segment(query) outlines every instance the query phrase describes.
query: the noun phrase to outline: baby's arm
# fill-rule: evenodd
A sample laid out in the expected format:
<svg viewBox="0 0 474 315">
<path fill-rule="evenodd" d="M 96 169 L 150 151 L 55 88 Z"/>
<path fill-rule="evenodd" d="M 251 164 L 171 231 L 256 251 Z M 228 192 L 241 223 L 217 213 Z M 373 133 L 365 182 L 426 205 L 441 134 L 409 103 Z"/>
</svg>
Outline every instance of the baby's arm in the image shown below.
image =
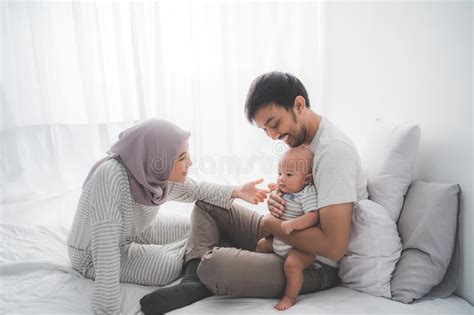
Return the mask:
<svg viewBox="0 0 474 315">
<path fill-rule="evenodd" d="M 295 230 L 303 230 L 310 227 L 317 225 L 319 222 L 319 211 L 310 211 L 312 212 L 308 212 L 301 216 L 296 218 L 285 221 L 284 220 L 281 224 L 282 230 L 288 235 Z"/>
</svg>

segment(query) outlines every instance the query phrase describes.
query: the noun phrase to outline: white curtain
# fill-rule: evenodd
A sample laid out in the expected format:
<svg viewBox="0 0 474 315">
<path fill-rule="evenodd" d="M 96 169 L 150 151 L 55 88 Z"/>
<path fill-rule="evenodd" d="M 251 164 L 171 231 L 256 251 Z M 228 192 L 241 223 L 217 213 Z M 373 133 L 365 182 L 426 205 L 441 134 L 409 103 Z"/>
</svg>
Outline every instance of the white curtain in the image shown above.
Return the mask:
<svg viewBox="0 0 474 315">
<path fill-rule="evenodd" d="M 3 206 L 14 202 L 49 198 L 79 188 L 92 163 L 103 155 L 121 130 L 147 118 L 156 117 L 170 120 L 192 132 L 190 147 L 194 165 L 191 175 L 199 180 L 236 184 L 252 178 L 275 177 L 277 154 L 285 148 L 267 139 L 262 132 L 247 122 L 243 110 L 246 94 L 251 81 L 262 72 L 277 70 L 294 73 L 305 83 L 315 107 L 320 93 L 318 42 L 318 4 L 314 2 L 218 2 L 194 1 L 126 2 L 8 2 L 1 2 L 1 71 L 0 86 L 1 118 L 0 123 L 1 157 L 0 180 Z"/>
</svg>

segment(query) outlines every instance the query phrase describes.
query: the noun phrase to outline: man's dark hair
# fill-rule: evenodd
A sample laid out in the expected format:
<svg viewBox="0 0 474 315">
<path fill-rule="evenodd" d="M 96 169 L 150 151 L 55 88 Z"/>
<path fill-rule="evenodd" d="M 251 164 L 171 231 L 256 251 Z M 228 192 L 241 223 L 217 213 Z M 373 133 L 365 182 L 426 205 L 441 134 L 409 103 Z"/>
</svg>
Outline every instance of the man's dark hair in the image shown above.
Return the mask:
<svg viewBox="0 0 474 315">
<path fill-rule="evenodd" d="M 310 104 L 307 91 L 299 79 L 295 76 L 289 73 L 275 71 L 260 75 L 253 81 L 249 89 L 245 105 L 245 112 L 248 119 L 251 123 L 258 110 L 268 105 L 273 104 L 283 107 L 288 111 L 292 109 L 294 105 L 294 101 L 297 96 L 302 96 L 305 100 L 306 107 L 310 107 Z"/>
</svg>

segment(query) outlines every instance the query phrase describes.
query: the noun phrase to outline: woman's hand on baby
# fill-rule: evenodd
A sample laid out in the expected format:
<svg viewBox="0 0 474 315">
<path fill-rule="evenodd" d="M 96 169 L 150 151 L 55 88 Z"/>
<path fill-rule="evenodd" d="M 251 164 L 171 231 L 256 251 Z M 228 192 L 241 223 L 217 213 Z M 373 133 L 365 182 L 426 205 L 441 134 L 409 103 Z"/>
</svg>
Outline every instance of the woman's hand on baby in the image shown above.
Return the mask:
<svg viewBox="0 0 474 315">
<path fill-rule="evenodd" d="M 282 197 L 282 192 L 278 189 L 278 185 L 274 183 L 272 183 L 268 185 L 269 188 L 272 192 L 269 197 L 267 201 L 268 210 L 274 217 L 279 218 L 281 217 L 285 210 L 285 202 Z"/>
<path fill-rule="evenodd" d="M 253 181 L 249 182 L 240 186 L 236 187 L 232 193 L 232 198 L 239 198 L 252 204 L 257 204 L 264 201 L 267 197 L 267 196 L 271 191 L 267 189 L 261 189 L 256 187 L 256 185 L 260 184 L 264 181 L 263 178 Z"/>
</svg>

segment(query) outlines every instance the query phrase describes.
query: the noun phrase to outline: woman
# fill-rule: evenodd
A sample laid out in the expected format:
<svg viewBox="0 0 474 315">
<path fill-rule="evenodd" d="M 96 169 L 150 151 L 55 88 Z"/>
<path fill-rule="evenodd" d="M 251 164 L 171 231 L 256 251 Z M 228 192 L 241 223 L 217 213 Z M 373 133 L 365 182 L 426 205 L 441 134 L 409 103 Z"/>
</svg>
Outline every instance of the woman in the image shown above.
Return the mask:
<svg viewBox="0 0 474 315">
<path fill-rule="evenodd" d="M 176 279 L 181 273 L 184 251 L 189 225 L 188 220 L 175 216 L 168 217 L 158 216 L 159 205 L 168 200 L 187 202 L 203 200 L 221 207 L 229 208 L 234 198 L 239 198 L 255 204 L 264 200 L 268 191 L 258 189 L 254 186 L 262 181 L 254 181 L 238 187 L 205 183 L 199 183 L 187 178 L 188 169 L 192 164 L 188 151 L 188 139 L 191 135 L 177 126 L 164 120 L 152 119 L 123 131 L 119 136 L 119 140 L 109 149 L 107 157 L 97 162 L 92 168 L 84 184 L 74 220 L 68 239 L 68 252 L 73 267 L 85 276 L 95 280 L 92 301 L 93 310 L 97 313 L 120 313 L 120 297 L 119 282 L 126 282 L 148 285 L 164 285 Z"/>
</svg>

